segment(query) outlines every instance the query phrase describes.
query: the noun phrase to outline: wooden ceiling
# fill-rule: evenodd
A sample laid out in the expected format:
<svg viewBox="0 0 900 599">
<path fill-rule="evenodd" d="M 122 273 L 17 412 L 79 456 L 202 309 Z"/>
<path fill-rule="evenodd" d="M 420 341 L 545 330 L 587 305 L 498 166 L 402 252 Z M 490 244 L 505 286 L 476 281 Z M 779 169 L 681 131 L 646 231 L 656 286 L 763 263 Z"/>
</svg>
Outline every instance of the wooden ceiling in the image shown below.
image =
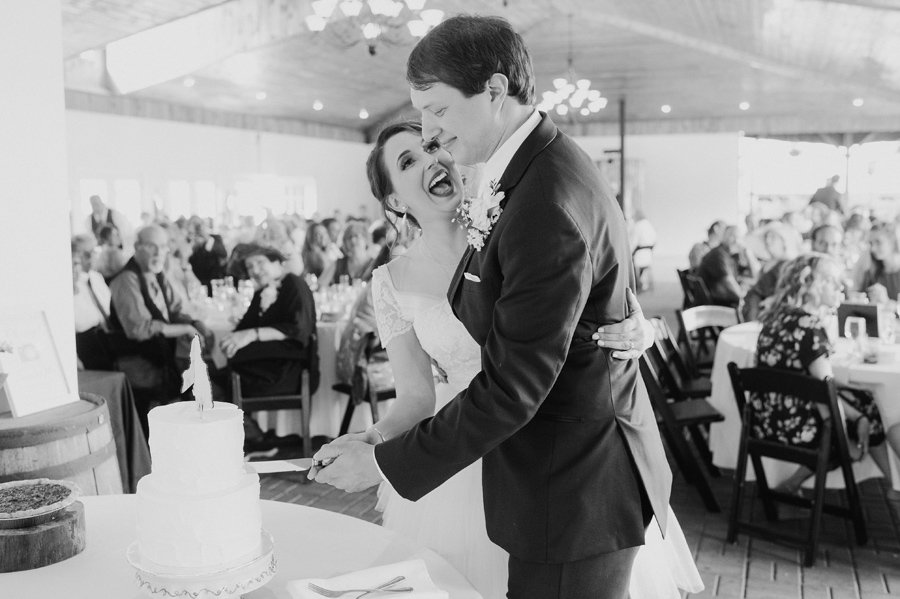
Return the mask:
<svg viewBox="0 0 900 599">
<path fill-rule="evenodd" d="M 426 8 L 439 8 L 449 15 L 464 12 L 505 16 L 524 37 L 532 54 L 538 94 L 551 88 L 552 79 L 566 73 L 570 33 L 575 70 L 611 101 L 606 109 L 568 124 L 586 131 L 604 132 L 618 120 L 617 99 L 626 97 L 628 122 L 645 130 L 738 130 L 788 133 L 857 130 L 900 131 L 900 0 L 506 0 L 428 0 Z M 410 110 L 404 64 L 412 45 L 380 45 L 372 57 L 364 44 L 344 48 L 326 31 L 316 34 L 307 31 L 302 19 L 312 13 L 309 0 L 62 0 L 67 89 L 116 96 L 104 78 L 91 75 L 79 54 L 125 37 L 218 10 L 258 11 L 270 20 L 261 25 L 252 19 L 234 23 L 231 46 L 225 45 L 220 58 L 190 73 L 196 84 L 186 88 L 183 76 L 128 94 L 129 99 L 166 103 L 217 112 L 316 123 L 365 133 L 382 120 Z M 369 119 L 359 119 L 360 109 L 368 110 Z M 664 103 L 672 107 L 667 115 L 659 110 Z M 856 97 L 864 100 L 863 106 L 852 106 Z M 316 100 L 323 104 L 323 110 L 312 109 Z M 749 102 L 749 110 L 740 110 L 740 102 Z M 267 28 L 263 36 L 253 28 Z M 264 90 L 265 100 L 255 97 Z"/>
</svg>

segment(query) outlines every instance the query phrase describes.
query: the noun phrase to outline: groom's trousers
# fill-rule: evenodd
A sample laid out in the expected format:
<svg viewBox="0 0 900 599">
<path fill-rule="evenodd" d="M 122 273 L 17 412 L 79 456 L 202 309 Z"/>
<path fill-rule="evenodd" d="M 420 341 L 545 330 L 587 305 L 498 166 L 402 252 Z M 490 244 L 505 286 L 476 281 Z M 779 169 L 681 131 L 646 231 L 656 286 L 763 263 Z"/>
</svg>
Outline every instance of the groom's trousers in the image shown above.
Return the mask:
<svg viewBox="0 0 900 599">
<path fill-rule="evenodd" d="M 529 562 L 510 556 L 509 573 L 508 599 L 627 599 L 633 561 L 641 546 L 637 546 L 586 558 L 580 561 L 552 564 Z"/>
</svg>

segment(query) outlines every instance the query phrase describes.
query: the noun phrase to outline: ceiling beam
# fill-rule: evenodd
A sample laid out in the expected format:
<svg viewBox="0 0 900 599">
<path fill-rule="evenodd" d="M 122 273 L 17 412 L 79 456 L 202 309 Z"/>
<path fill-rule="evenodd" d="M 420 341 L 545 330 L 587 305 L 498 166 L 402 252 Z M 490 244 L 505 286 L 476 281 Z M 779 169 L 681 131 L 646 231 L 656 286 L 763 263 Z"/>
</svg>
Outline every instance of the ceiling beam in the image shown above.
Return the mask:
<svg viewBox="0 0 900 599">
<path fill-rule="evenodd" d="M 109 43 L 105 50 L 105 67 L 118 93 L 127 94 L 191 73 L 236 54 L 256 49 L 308 31 L 304 19 L 309 13 L 308 3 L 295 0 L 233 0 Z M 83 58 L 76 56 L 66 60 L 66 75 L 83 72 Z M 104 88 L 97 80 L 92 83 L 81 78 L 77 88 Z"/>
<path fill-rule="evenodd" d="M 638 19 L 617 15 L 582 0 L 553 0 L 553 6 L 560 10 L 575 11 L 571 14 L 579 14 L 579 20 L 615 28 L 746 65 L 759 70 L 789 78 L 811 81 L 844 91 L 850 91 L 862 96 L 873 96 L 900 105 L 900 89 L 876 84 L 839 73 L 822 71 L 770 58 L 758 53 L 747 51 L 701 37 L 654 25 Z"/>
</svg>

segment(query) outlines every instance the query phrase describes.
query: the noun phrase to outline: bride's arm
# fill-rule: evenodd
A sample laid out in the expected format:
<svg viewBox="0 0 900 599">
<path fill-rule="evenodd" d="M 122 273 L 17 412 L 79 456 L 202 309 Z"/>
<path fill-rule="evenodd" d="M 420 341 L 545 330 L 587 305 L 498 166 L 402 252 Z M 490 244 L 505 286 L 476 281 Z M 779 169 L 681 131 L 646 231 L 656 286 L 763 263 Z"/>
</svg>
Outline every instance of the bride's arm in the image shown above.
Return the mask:
<svg viewBox="0 0 900 599">
<path fill-rule="evenodd" d="M 422 420 L 434 415 L 435 403 L 435 389 L 430 357 L 421 346 L 414 330 L 410 330 L 391 339 L 386 347 L 394 377 L 396 398 L 385 416 L 373 426 L 384 439 L 390 439 L 407 430 Z"/>
</svg>

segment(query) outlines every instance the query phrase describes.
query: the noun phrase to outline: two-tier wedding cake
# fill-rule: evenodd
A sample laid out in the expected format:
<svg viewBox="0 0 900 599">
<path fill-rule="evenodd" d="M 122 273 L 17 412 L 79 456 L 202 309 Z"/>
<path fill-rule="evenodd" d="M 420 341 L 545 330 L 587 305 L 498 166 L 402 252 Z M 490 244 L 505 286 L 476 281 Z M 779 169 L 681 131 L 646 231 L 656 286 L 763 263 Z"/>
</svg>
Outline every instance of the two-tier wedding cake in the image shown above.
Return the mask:
<svg viewBox="0 0 900 599">
<path fill-rule="evenodd" d="M 152 472 L 138 482 L 137 544 L 142 559 L 167 567 L 214 570 L 244 561 L 259 550 L 261 539 L 260 488 L 258 475 L 243 462 L 243 412 L 232 404 L 216 403 L 214 408 L 199 410 L 196 402 L 179 402 L 152 409 L 149 414 Z"/>
</svg>

